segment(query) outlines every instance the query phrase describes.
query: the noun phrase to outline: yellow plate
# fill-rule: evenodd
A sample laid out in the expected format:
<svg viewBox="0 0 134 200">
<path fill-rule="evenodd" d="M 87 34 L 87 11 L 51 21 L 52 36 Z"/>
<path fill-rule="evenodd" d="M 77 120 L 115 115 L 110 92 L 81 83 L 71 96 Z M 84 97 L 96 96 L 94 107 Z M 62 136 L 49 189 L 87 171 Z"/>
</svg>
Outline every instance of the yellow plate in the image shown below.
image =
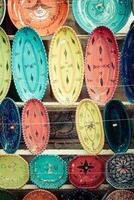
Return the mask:
<svg viewBox="0 0 134 200">
<path fill-rule="evenodd" d="M 76 128 L 80 142 L 83 147 L 89 154 L 94 155 L 98 154 L 103 148 L 104 144 L 104 135 L 103 124 L 101 114 L 99 109 L 97 105 L 92 101 L 88 99 L 85 99 L 81 101 L 77 108 L 76 113 Z"/>
<path fill-rule="evenodd" d="M 73 30 L 72 28 L 65 26 L 61 28 L 60 28 L 54 36 L 51 43 L 49 55 L 49 72 L 52 89 L 56 99 L 61 103 L 66 105 L 74 103 L 78 98 L 80 94 L 83 83 L 84 71 L 84 63 L 83 54 L 80 42 L 76 34 Z"/>
</svg>

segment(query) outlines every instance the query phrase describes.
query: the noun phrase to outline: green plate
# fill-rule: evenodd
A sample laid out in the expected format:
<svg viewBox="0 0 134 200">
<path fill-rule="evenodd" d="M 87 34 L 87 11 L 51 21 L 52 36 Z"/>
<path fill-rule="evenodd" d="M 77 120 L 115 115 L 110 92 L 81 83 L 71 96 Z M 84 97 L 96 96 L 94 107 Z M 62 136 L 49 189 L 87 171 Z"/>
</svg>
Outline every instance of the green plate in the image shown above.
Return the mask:
<svg viewBox="0 0 134 200">
<path fill-rule="evenodd" d="M 5 190 L 0 190 L 0 200 L 17 200 L 14 195 L 9 192 Z"/>
</svg>

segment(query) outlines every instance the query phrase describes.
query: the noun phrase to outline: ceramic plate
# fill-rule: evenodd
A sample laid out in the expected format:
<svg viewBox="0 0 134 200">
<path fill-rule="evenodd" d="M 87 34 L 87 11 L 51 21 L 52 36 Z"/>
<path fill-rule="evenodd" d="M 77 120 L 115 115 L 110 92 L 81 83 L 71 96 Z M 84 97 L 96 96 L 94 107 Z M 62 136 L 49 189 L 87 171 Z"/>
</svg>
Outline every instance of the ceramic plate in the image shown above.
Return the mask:
<svg viewBox="0 0 134 200">
<path fill-rule="evenodd" d="M 88 99 L 85 99 L 81 101 L 77 108 L 76 113 L 76 128 L 80 142 L 83 147 L 88 153 L 92 155 L 97 154 L 103 149 L 104 143 L 104 137 L 103 124 L 101 115 L 100 111 L 98 107 L 95 103 Z"/>
<path fill-rule="evenodd" d="M 5 98 L 0 105 L 0 141 L 3 148 L 5 152 L 10 153 L 15 153 L 19 146 L 21 137 L 21 130 L 20 115 L 19 110 L 15 103 L 12 99 L 8 98 Z"/>
<path fill-rule="evenodd" d="M 4 0 L 0 0 L 0 25 L 1 25 L 4 19 L 6 11 L 6 1 Z"/>
<path fill-rule="evenodd" d="M 23 27 L 25 28 L 20 29 L 16 34 L 13 41 L 12 56 L 12 64 L 13 76 L 16 88 L 19 95 L 22 100 L 22 101 L 26 101 L 32 98 L 42 99 L 44 95 L 48 82 L 48 67 L 46 51 L 44 47 L 43 43 L 39 36 L 32 28 L 28 27 Z"/>
<path fill-rule="evenodd" d="M 69 9 L 69 1 L 67 0 L 48 0 L 50 1 L 42 0 L 31 0 L 33 1 L 26 0 L 22 1 L 18 0 L 8 0 L 8 12 L 11 19 L 14 25 L 18 28 L 20 28 L 26 25 L 30 26 L 34 28 L 38 31 L 41 36 L 44 36 L 52 34 L 61 26 L 63 25 L 67 18 Z"/>
<path fill-rule="evenodd" d="M 106 200 L 133 200 L 134 198 L 134 193 L 130 191 L 126 190 L 117 190 L 115 191 L 114 191 L 111 193 L 105 198 L 103 199 Z"/>
<path fill-rule="evenodd" d="M 121 54 L 121 70 L 122 80 L 125 90 L 126 95 L 128 98 L 130 102 L 134 103 L 134 79 L 133 77 L 134 69 L 133 67 L 134 63 L 133 59 L 134 55 L 134 27 L 132 27 L 128 33 L 124 42 L 124 43 Z"/>
<path fill-rule="evenodd" d="M 43 152 L 45 150 L 48 143 L 49 137 L 50 128 L 49 125 L 49 120 L 47 112 L 47 109 L 44 107 L 42 102 L 36 99 L 32 99 L 27 102 L 26 103 L 23 109 L 22 114 L 22 127 L 24 139 L 26 144 L 30 151 L 34 154 L 39 154 Z"/>
<path fill-rule="evenodd" d="M 132 10 L 134 16 L 134 0 L 132 0 Z"/>
<path fill-rule="evenodd" d="M 15 155 L 0 155 L 0 188 L 9 189 L 16 189 L 20 188 L 25 185 L 29 178 L 29 169 L 28 164 L 22 157 Z"/>
<path fill-rule="evenodd" d="M 0 190 L 0 199 L 3 200 L 17 200 L 14 195 L 9 192 L 5 190 Z"/>
<path fill-rule="evenodd" d="M 30 166 L 30 173 L 31 181 L 40 188 L 49 189 L 56 189 L 60 187 L 66 182 L 67 178 L 67 164 L 63 159 L 58 156 L 50 155 L 41 155 L 36 157 L 31 161 Z"/>
<path fill-rule="evenodd" d="M 110 147 L 114 153 L 122 153 L 127 151 L 129 147 L 131 140 L 132 135 L 131 130 L 130 120 L 126 109 L 122 102 L 117 100 L 113 100 L 106 104 L 106 105 L 104 108 L 103 115 L 104 123 L 104 127 L 107 140 L 108 143 Z"/>
<path fill-rule="evenodd" d="M 70 161 L 69 166 L 69 180 L 75 187 L 82 188 L 93 189 L 97 188 L 104 182 L 105 178 L 105 163 L 103 160 L 96 156 L 79 156 Z"/>
<path fill-rule="evenodd" d="M 36 200 L 34 199 L 39 200 L 57 200 L 56 196 L 50 192 L 45 190 L 37 190 L 33 191 L 27 194 L 23 199 L 24 200 Z"/>
<path fill-rule="evenodd" d="M 91 36 L 88 40 L 87 45 L 85 59 L 85 76 L 87 89 L 90 97 L 99 104 L 104 104 L 110 100 L 113 96 L 117 86 L 119 75 L 119 63 L 118 59 L 119 59 L 118 47 L 116 41 L 112 32 L 106 27 L 97 27 L 93 32 Z"/>
<path fill-rule="evenodd" d="M 81 27 L 82 28 L 87 32 L 91 33 L 95 27 L 100 26 L 100 25 L 107 26 L 115 33 L 122 29 L 128 20 L 131 12 L 131 1 L 129 0 L 122 1 L 120 0 L 110 0 L 112 1 L 106 0 L 91 0 L 93 1 L 85 0 L 73 0 L 72 4 L 73 10 L 74 15 L 76 20 Z"/>
<path fill-rule="evenodd" d="M 84 69 L 83 55 L 81 45 L 79 40 L 76 34 L 73 30 L 72 28 L 64 26 L 64 27 L 60 28 L 56 34 L 54 36 L 51 43 L 49 55 L 49 70 L 50 80 L 53 92 L 56 98 L 60 103 L 65 104 L 71 104 L 75 102 L 78 98 L 80 94 L 82 87 L 83 83 Z"/>
<path fill-rule="evenodd" d="M 109 159 L 106 164 L 106 178 L 109 183 L 114 187 L 117 189 L 133 189 L 134 187 L 134 154 L 116 154 L 116 155 Z"/>
<path fill-rule="evenodd" d="M 0 27 L 0 68 L 1 66 L 0 75 L 0 101 L 2 101 L 6 96 L 8 92 L 11 82 L 11 55 L 10 42 L 8 37 L 4 30 Z"/>
</svg>

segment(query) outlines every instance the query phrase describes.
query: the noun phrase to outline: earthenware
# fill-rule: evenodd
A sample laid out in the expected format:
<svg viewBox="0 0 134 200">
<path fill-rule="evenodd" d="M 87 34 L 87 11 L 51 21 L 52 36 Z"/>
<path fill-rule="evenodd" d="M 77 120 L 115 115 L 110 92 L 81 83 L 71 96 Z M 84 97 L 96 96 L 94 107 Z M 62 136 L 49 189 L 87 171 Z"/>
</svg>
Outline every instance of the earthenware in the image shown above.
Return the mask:
<svg viewBox="0 0 134 200">
<path fill-rule="evenodd" d="M 52 193 L 48 191 L 44 190 L 35 190 L 33 191 L 28 193 L 23 199 L 24 200 L 36 200 L 34 199 L 39 200 L 57 200 L 57 197 Z"/>
<path fill-rule="evenodd" d="M 6 0 L 0 0 L 0 25 L 1 25 L 4 19 L 6 11 Z"/>
<path fill-rule="evenodd" d="M 134 198 L 134 193 L 130 191 L 126 190 L 117 190 L 112 192 L 105 198 L 103 199 L 106 200 L 124 200 L 122 199 L 127 200 L 133 200 Z"/>
</svg>

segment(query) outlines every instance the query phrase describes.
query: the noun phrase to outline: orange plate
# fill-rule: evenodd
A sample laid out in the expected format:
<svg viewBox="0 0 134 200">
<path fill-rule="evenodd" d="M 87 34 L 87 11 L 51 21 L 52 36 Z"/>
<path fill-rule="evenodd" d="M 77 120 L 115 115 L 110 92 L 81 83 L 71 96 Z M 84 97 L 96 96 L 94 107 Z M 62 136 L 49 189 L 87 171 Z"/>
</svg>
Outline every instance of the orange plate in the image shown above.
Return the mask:
<svg viewBox="0 0 134 200">
<path fill-rule="evenodd" d="M 54 33 L 58 28 L 64 24 L 67 18 L 69 10 L 69 1 L 67 0 L 22 0 L 24 1 L 16 0 L 8 0 L 8 12 L 11 19 L 13 23 L 18 29 L 24 26 L 30 26 L 36 29 L 42 37 L 43 36 L 50 35 Z"/>
<path fill-rule="evenodd" d="M 34 191 L 33 191 L 27 194 L 23 199 L 24 200 L 57 200 L 56 196 L 50 192 L 45 190 L 36 190 Z"/>
</svg>

